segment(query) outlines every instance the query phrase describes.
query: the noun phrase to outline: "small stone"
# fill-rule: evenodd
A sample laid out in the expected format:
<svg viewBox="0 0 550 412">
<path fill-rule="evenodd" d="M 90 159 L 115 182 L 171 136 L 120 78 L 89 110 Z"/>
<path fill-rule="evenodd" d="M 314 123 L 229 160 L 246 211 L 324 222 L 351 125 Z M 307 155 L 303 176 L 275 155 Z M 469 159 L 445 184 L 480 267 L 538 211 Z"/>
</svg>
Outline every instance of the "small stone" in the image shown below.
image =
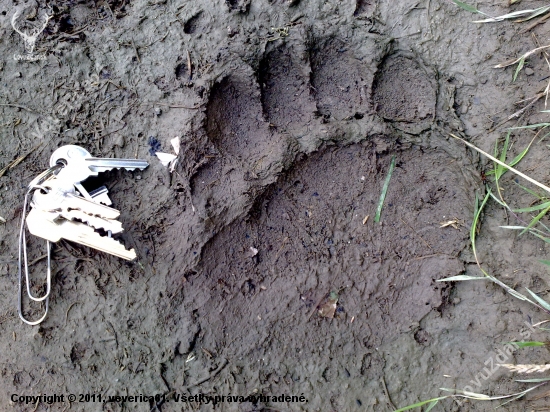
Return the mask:
<svg viewBox="0 0 550 412">
<path fill-rule="evenodd" d="M 160 107 L 155 107 L 154 110 L 154 112 L 156 116 L 160 116 L 162 113 L 162 109 L 158 108 Z"/>
<path fill-rule="evenodd" d="M 467 114 L 468 110 L 468 106 L 467 105 L 463 105 L 461 108 L 461 114 Z"/>
<path fill-rule="evenodd" d="M 525 73 L 527 76 L 531 76 L 535 73 L 534 70 L 528 67 L 529 68 L 525 68 Z"/>
<path fill-rule="evenodd" d="M 454 298 L 452 302 L 452 303 L 456 305 L 460 303 L 461 301 L 461 299 L 459 298 Z"/>
<path fill-rule="evenodd" d="M 137 180 L 141 180 L 142 178 L 142 176 L 140 175 L 136 175 L 135 178 Z"/>
<path fill-rule="evenodd" d="M 21 72 L 15 72 L 14 75 L 15 78 L 19 78 L 23 76 L 22 75 Z"/>
</svg>

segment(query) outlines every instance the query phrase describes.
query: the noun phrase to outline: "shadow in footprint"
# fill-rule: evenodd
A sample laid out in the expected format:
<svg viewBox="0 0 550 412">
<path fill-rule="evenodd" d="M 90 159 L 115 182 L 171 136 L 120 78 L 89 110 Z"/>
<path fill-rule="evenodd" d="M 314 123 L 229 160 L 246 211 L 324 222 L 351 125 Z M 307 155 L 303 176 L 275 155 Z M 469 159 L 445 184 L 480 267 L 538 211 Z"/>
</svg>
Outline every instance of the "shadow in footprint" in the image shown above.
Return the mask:
<svg viewBox="0 0 550 412">
<path fill-rule="evenodd" d="M 377 3 L 378 0 L 357 0 L 356 4 L 356 8 L 354 14 L 355 17 L 362 18 L 371 18 L 374 13 L 376 9 Z"/>
<path fill-rule="evenodd" d="M 244 213 L 250 206 L 252 201 L 263 188 L 275 180 L 277 172 L 282 169 L 282 161 L 288 147 L 287 141 L 282 135 L 271 129 L 263 117 L 260 90 L 250 67 L 244 66 L 235 74 L 229 75 L 214 85 L 211 90 L 206 112 L 205 129 L 208 139 L 213 146 L 209 162 L 199 169 L 190 184 L 194 204 L 205 222 L 214 226 Z"/>
<path fill-rule="evenodd" d="M 373 88 L 373 102 L 376 112 L 383 118 L 394 122 L 409 123 L 422 123 L 426 126 L 420 129 L 427 128 L 436 115 L 436 85 L 421 64 L 412 58 L 398 54 L 387 57 L 381 65 L 375 77 Z"/>
<path fill-rule="evenodd" d="M 311 95 L 308 74 L 309 64 L 306 58 L 300 58 L 300 53 L 286 43 L 267 53 L 260 63 L 259 75 L 262 92 L 262 103 L 265 114 L 271 124 L 289 132 L 298 132 L 310 122 L 316 109 L 315 103 Z"/>
<path fill-rule="evenodd" d="M 248 11 L 250 7 L 251 0 L 225 0 L 225 2 L 228 7 L 230 11 L 237 12 L 245 14 L 249 12 Z"/>
<path fill-rule="evenodd" d="M 207 112 L 206 128 L 208 136 L 222 155 L 229 154 L 235 157 L 245 159 L 249 162 L 262 156 L 273 150 L 278 144 L 278 140 L 273 138 L 263 117 L 259 88 L 256 82 L 250 77 L 231 75 L 226 77 L 220 82 L 215 84 L 211 92 Z"/>
<path fill-rule="evenodd" d="M 391 340 L 432 311 L 444 307 L 449 292 L 446 285 L 435 283 L 436 279 L 459 274 L 464 268 L 458 255 L 467 246 L 468 228 L 440 227 L 440 221 L 456 218 L 465 222 L 469 217 L 472 197 L 459 162 L 450 162 L 447 152 L 416 147 L 394 151 L 397 163 L 384 204 L 381 223 L 374 223 L 373 218 L 392 154 L 377 153 L 373 146 L 357 144 L 342 148 L 335 147 L 313 154 L 272 186 L 246 219 L 240 219 L 222 230 L 204 247 L 197 280 L 187 291 L 204 303 L 198 310 L 202 319 L 210 324 L 210 339 L 234 342 L 240 355 L 253 351 L 264 330 L 256 328 L 259 317 L 272 336 L 291 333 L 306 353 L 315 353 L 315 343 L 309 341 L 307 322 L 311 316 L 317 318 L 316 303 L 332 290 L 340 295 L 337 318 L 345 319 L 357 314 L 368 314 L 368 319 L 362 315 L 353 329 L 359 334 L 350 340 L 374 345 Z M 291 357 L 295 355 L 292 348 L 277 347 L 275 340 L 269 350 Z M 332 324 L 320 322 L 315 335 L 331 334 Z M 349 325 L 349 321 L 340 323 L 340 333 L 345 334 Z M 281 322 L 292 313 L 292 319 Z M 311 362 L 322 362 L 322 357 Z"/>
<path fill-rule="evenodd" d="M 338 121 L 351 116 L 366 109 L 362 97 L 362 88 L 364 91 L 364 81 L 359 62 L 344 42 L 338 39 L 330 39 L 311 51 L 311 62 L 312 70 L 311 81 L 313 86 L 319 112 L 323 115 L 335 117 Z"/>
<path fill-rule="evenodd" d="M 200 11 L 198 13 L 194 15 L 190 18 L 184 23 L 184 27 L 183 29 L 185 34 L 193 34 L 201 27 L 202 23 L 202 17 L 203 13 L 204 12 Z"/>
</svg>

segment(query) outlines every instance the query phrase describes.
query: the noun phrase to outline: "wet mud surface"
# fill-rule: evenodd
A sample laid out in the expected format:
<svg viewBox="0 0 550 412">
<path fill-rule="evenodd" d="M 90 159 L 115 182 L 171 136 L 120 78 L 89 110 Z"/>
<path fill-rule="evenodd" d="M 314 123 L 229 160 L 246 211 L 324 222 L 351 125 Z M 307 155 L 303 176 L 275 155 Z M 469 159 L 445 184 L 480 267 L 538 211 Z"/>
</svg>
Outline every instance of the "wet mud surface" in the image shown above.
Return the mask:
<svg viewBox="0 0 550 412">
<path fill-rule="evenodd" d="M 514 103 L 538 93 L 545 61 L 534 57 L 524 72 L 512 83 L 512 70 L 494 70 L 492 66 L 533 48 L 531 38 L 509 22 L 498 26 L 471 25 L 472 16 L 449 2 L 227 0 L 215 2 L 140 1 L 51 2 L 51 18 L 33 51 L 46 57 L 33 63 L 12 58 L 24 52 L 24 43 L 9 22 L 17 9 L 31 22 L 45 10 L 34 3 L 0 1 L 0 114 L 0 169 L 25 156 L 0 176 L 0 266 L 0 405 L 6 410 L 180 411 L 187 410 L 267 411 L 386 411 L 437 396 L 441 387 L 471 390 L 497 396 L 524 388 L 501 368 L 486 372 L 502 343 L 520 339 L 529 322 L 544 321 L 544 315 L 486 282 L 441 283 L 436 280 L 462 274 L 479 275 L 468 241 L 476 197 L 485 194 L 481 173 L 492 166 L 449 136 L 458 133 L 490 153 L 504 129 L 517 123 L 504 121 L 519 108 Z M 125 229 L 120 241 L 136 250 L 138 260 L 132 263 L 64 240 L 54 245 L 52 289 L 48 318 L 39 326 L 24 325 L 17 316 L 17 243 L 25 185 L 48 166 L 49 154 L 64 144 L 79 144 L 96 156 L 144 158 L 151 164 L 144 172 L 112 171 L 85 183 L 90 190 L 105 183 Z M 529 287 L 544 296 L 548 288 L 545 242 L 501 230 L 498 225 L 515 223 L 494 203 L 485 212 L 477 243 L 481 260 L 490 272 L 517 288 Z M 169 401 L 37 404 L 25 405 L 9 400 L 12 395 L 88 393 L 109 395 L 164 394 Z M 178 403 L 174 395 L 303 395 L 308 402 Z M 32 237 L 28 240 L 34 294 L 43 293 L 45 243 Z M 541 181 L 546 180 L 546 145 L 537 142 L 519 168 Z M 175 171 L 170 174 L 153 153 L 171 151 L 170 139 L 181 135 L 182 146 Z M 497 405 L 446 400 L 435 408 L 448 411 L 489 411 Z M 546 348 L 515 352 L 506 363 L 546 363 Z M 511 202 L 525 208 L 525 194 L 507 174 L 502 183 Z M 524 124 L 542 122 L 542 100 L 514 120 Z M 379 222 L 373 219 L 392 158 L 395 164 Z M 533 137 L 530 131 L 514 132 L 511 153 L 516 156 Z M 501 409 L 513 411 L 544 407 L 546 399 L 508 404 Z M 25 301 L 26 316 L 36 319 L 44 308 Z M 488 5 L 488 12 L 501 15 L 508 8 Z M 549 34 L 544 23 L 534 30 L 538 37 Z"/>
</svg>

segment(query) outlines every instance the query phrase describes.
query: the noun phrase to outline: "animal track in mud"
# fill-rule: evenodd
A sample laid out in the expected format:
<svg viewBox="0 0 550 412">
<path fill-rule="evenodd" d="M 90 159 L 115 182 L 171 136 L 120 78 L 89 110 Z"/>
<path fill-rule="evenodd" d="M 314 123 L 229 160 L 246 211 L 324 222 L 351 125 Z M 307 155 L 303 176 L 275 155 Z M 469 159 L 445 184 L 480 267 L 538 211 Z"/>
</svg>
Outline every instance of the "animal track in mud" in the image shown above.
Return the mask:
<svg viewBox="0 0 550 412">
<path fill-rule="evenodd" d="M 204 12 L 200 11 L 187 20 L 184 24 L 184 33 L 189 34 L 194 34 L 200 26 L 202 18 L 203 13 Z"/>
<path fill-rule="evenodd" d="M 373 99 L 375 108 L 378 114 L 388 120 L 403 122 L 412 122 L 435 117 L 436 97 L 436 90 L 425 70 L 415 61 L 404 56 L 397 55 L 386 58 L 375 77 L 373 89 Z"/>
<path fill-rule="evenodd" d="M 230 11 L 233 11 L 241 13 L 247 13 L 249 9 L 251 1 L 252 0 L 227 0 L 225 1 Z"/>
<path fill-rule="evenodd" d="M 211 92 L 209 103 L 207 107 L 207 115 L 206 130 L 210 139 L 222 154 L 227 154 L 249 160 L 257 159 L 263 154 L 274 148 L 277 143 L 277 139 L 272 139 L 267 123 L 263 119 L 259 88 L 252 77 L 230 75 L 214 86 Z"/>
<path fill-rule="evenodd" d="M 321 114 L 327 116 L 332 116 L 339 120 L 353 115 L 366 109 L 363 98 L 365 91 L 363 83 L 364 79 L 360 69 L 360 63 L 353 55 L 345 43 L 337 39 L 331 39 L 326 41 L 320 46 L 312 49 L 310 58 L 312 71 L 311 80 L 317 102 L 318 109 Z"/>
<path fill-rule="evenodd" d="M 356 4 L 356 8 L 353 16 L 358 17 L 369 18 L 373 15 L 376 8 L 376 2 L 379 0 L 357 0 Z"/>
<path fill-rule="evenodd" d="M 270 129 L 263 115 L 260 89 L 250 67 L 246 66 L 239 70 L 239 74 L 233 74 L 224 78 L 212 88 L 207 106 L 205 126 L 206 134 L 218 153 L 214 154 L 215 159 L 200 169 L 191 180 L 192 193 L 198 195 L 199 208 L 205 211 L 209 221 L 213 221 L 207 209 L 219 212 L 223 211 L 221 219 L 227 219 L 227 210 L 234 206 L 238 209 L 245 199 L 254 198 L 255 186 L 262 185 L 248 182 L 259 181 L 269 176 L 269 171 L 280 166 L 287 144 L 282 135 Z M 226 189 L 218 190 L 211 189 L 218 183 L 222 183 Z"/>
<path fill-rule="evenodd" d="M 255 347 L 249 343 L 261 337 L 263 331 L 254 326 L 258 316 L 270 332 L 273 340 L 270 350 L 285 357 L 285 349 L 277 347 L 277 336 L 293 331 L 295 344 L 303 345 L 306 353 L 315 352 L 314 343 L 308 342 L 308 327 L 294 328 L 316 312 L 315 303 L 331 290 L 340 292 L 338 317 L 360 316 L 364 322 L 363 336 L 355 338 L 377 344 L 392 339 L 429 313 L 444 306 L 448 292 L 447 287 L 434 283 L 435 279 L 459 274 L 464 268 L 457 256 L 467 244 L 467 230 L 440 227 L 440 221 L 451 216 L 466 220 L 472 200 L 458 163 L 450 163 L 447 153 L 438 150 L 414 148 L 395 151 L 397 162 L 382 213 L 382 223 L 373 223 L 373 217 L 391 156 L 376 152 L 372 144 L 366 143 L 340 148 L 330 148 L 312 155 L 275 183 L 257 203 L 249 216 L 226 227 L 205 246 L 199 267 L 200 289 L 195 291 L 203 305 L 199 310 L 201 319 L 208 318 L 210 338 L 217 342 L 235 340 L 244 348 Z M 278 299 L 263 299 L 260 294 L 266 289 Z M 330 334 L 330 323 L 319 323 L 317 327 L 326 329 L 323 333 Z M 291 312 L 297 315 L 291 320 L 283 321 Z M 438 197 L 436 204 L 432 202 L 434 194 Z M 242 336 L 242 329 L 251 332 Z M 372 217 L 364 224 L 367 214 Z M 360 314 L 368 314 L 368 321 Z"/>
<path fill-rule="evenodd" d="M 307 60 L 301 57 L 294 48 L 284 44 L 267 53 L 260 63 L 259 79 L 262 90 L 262 103 L 264 112 L 270 123 L 285 130 L 293 130 L 301 128 L 310 121 L 316 109 L 315 103 L 310 94 L 310 87 L 308 77 L 303 68 L 309 68 Z"/>
</svg>

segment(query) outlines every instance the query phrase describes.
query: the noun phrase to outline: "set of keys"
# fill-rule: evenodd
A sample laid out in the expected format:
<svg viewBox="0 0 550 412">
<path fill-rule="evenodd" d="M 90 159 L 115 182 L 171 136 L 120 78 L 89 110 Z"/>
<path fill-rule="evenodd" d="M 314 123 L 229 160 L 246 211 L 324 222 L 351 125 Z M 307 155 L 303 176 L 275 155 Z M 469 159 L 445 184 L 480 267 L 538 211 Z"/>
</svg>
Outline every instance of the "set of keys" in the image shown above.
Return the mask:
<svg viewBox="0 0 550 412">
<path fill-rule="evenodd" d="M 127 250 L 125 246 L 110 236 L 123 232 L 122 224 L 117 219 L 121 212 L 111 207 L 112 202 L 108 196 L 108 190 L 104 186 L 89 193 L 81 183 L 89 178 L 113 169 L 142 170 L 148 166 L 148 161 L 135 159 L 96 158 L 79 146 L 67 145 L 55 150 L 50 159 L 50 168 L 37 177 L 30 183 L 25 197 L 20 234 L 19 253 L 19 290 L 18 309 L 20 318 L 29 325 L 37 325 L 45 319 L 48 309 L 48 299 L 51 288 L 51 269 L 50 242 L 57 242 L 63 239 L 81 244 L 130 261 L 137 257 L 134 249 Z M 46 293 L 41 297 L 32 296 L 27 260 L 25 230 L 25 223 L 30 233 L 47 241 L 47 278 Z M 24 317 L 22 307 L 22 269 L 23 265 L 25 270 L 25 278 L 29 299 L 38 302 L 45 301 L 45 313 L 38 321 L 29 321 Z M 32 192 L 31 209 L 26 217 L 28 198 Z"/>
</svg>

